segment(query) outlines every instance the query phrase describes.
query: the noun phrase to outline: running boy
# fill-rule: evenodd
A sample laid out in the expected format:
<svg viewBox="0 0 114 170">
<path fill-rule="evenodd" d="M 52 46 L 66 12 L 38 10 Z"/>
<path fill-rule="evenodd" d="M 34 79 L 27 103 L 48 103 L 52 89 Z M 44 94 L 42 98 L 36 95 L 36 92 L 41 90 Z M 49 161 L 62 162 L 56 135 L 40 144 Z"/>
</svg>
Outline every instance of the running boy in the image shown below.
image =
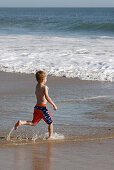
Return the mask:
<svg viewBox="0 0 114 170">
<path fill-rule="evenodd" d="M 49 137 L 51 138 L 53 135 L 53 120 L 51 115 L 46 105 L 47 101 L 53 106 L 54 110 L 57 110 L 57 107 L 49 96 L 48 93 L 49 88 L 45 85 L 47 80 L 47 76 L 45 72 L 43 71 L 37 71 L 36 74 L 36 79 L 38 83 L 37 82 L 36 88 L 35 95 L 36 93 L 37 103 L 34 108 L 33 119 L 32 121 L 25 121 L 19 120 L 15 125 L 15 130 L 21 126 L 21 125 L 25 125 L 36 126 L 41 119 L 43 119 L 48 125 Z"/>
</svg>

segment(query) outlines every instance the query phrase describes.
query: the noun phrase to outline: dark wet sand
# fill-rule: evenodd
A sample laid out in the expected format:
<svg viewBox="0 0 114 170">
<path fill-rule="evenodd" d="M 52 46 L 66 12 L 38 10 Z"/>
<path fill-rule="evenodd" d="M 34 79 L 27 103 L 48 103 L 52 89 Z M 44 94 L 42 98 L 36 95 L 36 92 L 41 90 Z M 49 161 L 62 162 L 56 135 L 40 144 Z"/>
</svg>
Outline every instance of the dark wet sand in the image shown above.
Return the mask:
<svg viewBox="0 0 114 170">
<path fill-rule="evenodd" d="M 114 143 L 114 139 L 107 139 L 103 140 L 99 140 L 82 142 L 70 141 L 56 142 L 51 142 L 27 145 L 23 144 L 19 145 L 19 144 L 13 146 L 4 145 L 0 145 L 0 170 L 56 170 L 97 170 L 113 170 L 114 164 L 114 148 L 113 150 Z M 9 73 L 0 72 L 0 96 L 5 95 L 11 94 L 9 95 L 18 94 L 29 94 L 34 93 L 34 87 L 36 83 L 35 79 L 33 74 L 29 75 L 25 74 L 21 74 Z M 63 77 L 50 77 L 49 75 L 47 84 L 48 83 L 50 87 L 68 85 L 77 83 L 79 86 L 83 84 L 87 85 L 94 84 L 100 84 L 100 82 L 87 81 L 83 81 L 76 79 L 71 79 L 73 78 L 68 79 Z"/>
<path fill-rule="evenodd" d="M 39 144 L 14 146 L 0 147 L 0 170 L 59 170 L 109 170 L 113 170 L 114 166 L 114 152 L 113 148 L 114 144 L 114 140 L 112 139 L 108 139 L 106 140 L 100 140 L 85 142 L 61 142 L 57 143 L 51 142 Z"/>
<path fill-rule="evenodd" d="M 11 93 L 9 94 L 28 93 L 33 93 L 36 84 L 35 75 L 33 74 L 29 74 L 13 73 L 1 72 L 0 70 L 0 94 L 6 94 Z M 79 86 L 81 85 L 88 86 L 88 90 L 93 84 L 94 88 L 96 85 L 100 86 L 105 84 L 107 87 L 109 83 L 110 85 L 110 82 L 106 82 L 108 83 L 105 82 L 82 80 L 84 81 L 77 79 L 79 78 L 70 78 L 60 77 L 48 76 L 48 79 L 47 84 L 52 87 L 56 86 L 60 87 L 66 85 L 73 85 L 77 84 Z"/>
</svg>

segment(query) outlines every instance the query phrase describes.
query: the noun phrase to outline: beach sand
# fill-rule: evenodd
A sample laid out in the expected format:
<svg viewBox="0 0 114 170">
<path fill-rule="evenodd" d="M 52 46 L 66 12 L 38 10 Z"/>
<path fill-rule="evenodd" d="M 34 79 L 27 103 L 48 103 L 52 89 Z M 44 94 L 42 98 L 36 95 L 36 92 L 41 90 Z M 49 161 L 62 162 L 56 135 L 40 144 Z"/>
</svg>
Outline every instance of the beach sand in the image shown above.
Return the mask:
<svg viewBox="0 0 114 170">
<path fill-rule="evenodd" d="M 112 139 L 109 139 L 105 140 L 100 140 L 85 142 L 49 142 L 37 144 L 27 145 L 5 146 L 0 147 L 0 170 L 18 170 L 22 169 L 27 170 L 80 170 L 113 170 L 114 166 L 114 152 L 113 148 L 114 144 L 114 140 Z"/>
<path fill-rule="evenodd" d="M 8 144 L 6 141 L 0 144 L 0 170 L 28 170 L 67 170 L 113 170 L 114 164 L 114 151 L 113 147 L 114 145 L 114 141 L 113 137 L 110 139 L 106 139 L 102 140 L 102 139 L 83 141 L 69 140 L 62 140 L 48 141 L 33 143 L 35 142 L 29 143 L 12 143 Z M 0 72 L 0 89 L 1 101 L 3 96 L 8 96 L 8 95 L 12 96 L 15 94 L 19 95 L 23 94 L 26 95 L 30 94 L 34 94 L 34 87 L 36 83 L 35 79 L 33 74 L 27 75 L 28 74 L 10 73 Z M 108 83 L 106 83 L 95 81 L 82 81 L 78 79 L 69 78 L 61 77 L 54 77 L 48 76 L 48 80 L 47 84 L 49 85 L 50 89 L 55 87 L 59 88 L 76 84 L 79 86 L 87 86 L 89 90 L 89 85 L 93 85 L 96 89 L 97 86 L 102 86 L 103 84 L 108 87 Z M 1 124 L 2 129 L 0 131 L 2 138 L 2 131 L 4 131 L 5 125 L 3 127 Z M 112 89 L 108 90 L 109 95 L 111 93 Z M 0 106 L 2 114 L 2 106 Z M 111 136 L 113 136 L 113 132 L 112 132 Z M 111 107 L 110 105 L 111 109 L 114 109 Z"/>
</svg>

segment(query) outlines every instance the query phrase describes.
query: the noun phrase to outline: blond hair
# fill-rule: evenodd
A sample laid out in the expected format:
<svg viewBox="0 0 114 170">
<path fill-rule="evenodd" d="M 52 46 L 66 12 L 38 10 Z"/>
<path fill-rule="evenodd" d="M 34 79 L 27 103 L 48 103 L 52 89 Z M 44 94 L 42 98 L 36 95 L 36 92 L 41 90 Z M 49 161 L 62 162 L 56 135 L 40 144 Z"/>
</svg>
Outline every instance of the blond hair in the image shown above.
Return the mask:
<svg viewBox="0 0 114 170">
<path fill-rule="evenodd" d="M 38 82 L 38 83 L 42 82 L 45 77 L 47 76 L 46 72 L 40 70 L 36 72 L 36 79 Z"/>
</svg>

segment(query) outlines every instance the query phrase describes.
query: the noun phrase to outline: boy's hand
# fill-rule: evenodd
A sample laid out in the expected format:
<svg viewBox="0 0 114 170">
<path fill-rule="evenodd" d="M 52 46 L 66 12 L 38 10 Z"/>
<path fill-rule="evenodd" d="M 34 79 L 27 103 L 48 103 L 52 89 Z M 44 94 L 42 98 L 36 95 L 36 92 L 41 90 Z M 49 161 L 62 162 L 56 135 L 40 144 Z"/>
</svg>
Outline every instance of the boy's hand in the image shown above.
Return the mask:
<svg viewBox="0 0 114 170">
<path fill-rule="evenodd" d="M 53 105 L 54 110 L 57 110 L 57 106 L 55 105 Z"/>
</svg>

